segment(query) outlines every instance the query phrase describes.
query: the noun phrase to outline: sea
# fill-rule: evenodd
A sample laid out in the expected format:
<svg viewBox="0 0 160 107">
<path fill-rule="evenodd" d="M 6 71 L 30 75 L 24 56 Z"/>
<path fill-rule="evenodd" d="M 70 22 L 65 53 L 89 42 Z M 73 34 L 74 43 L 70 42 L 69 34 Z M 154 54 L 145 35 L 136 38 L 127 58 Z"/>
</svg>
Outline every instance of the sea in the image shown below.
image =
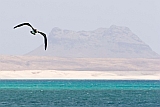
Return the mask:
<svg viewBox="0 0 160 107">
<path fill-rule="evenodd" d="M 155 81 L 147 80 L 0 80 L 0 107 L 160 107 L 160 80 L 153 80 Z"/>
</svg>

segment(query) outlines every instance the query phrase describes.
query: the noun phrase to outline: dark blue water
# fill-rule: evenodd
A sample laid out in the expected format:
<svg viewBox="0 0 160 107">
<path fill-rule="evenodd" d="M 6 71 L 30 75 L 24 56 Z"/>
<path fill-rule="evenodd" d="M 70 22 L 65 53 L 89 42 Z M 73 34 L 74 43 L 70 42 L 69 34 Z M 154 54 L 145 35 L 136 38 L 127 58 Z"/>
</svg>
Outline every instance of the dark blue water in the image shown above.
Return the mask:
<svg viewBox="0 0 160 107">
<path fill-rule="evenodd" d="M 115 81 L 109 80 L 111 81 L 103 80 L 0 80 L 0 107 L 160 107 L 160 81 Z"/>
</svg>

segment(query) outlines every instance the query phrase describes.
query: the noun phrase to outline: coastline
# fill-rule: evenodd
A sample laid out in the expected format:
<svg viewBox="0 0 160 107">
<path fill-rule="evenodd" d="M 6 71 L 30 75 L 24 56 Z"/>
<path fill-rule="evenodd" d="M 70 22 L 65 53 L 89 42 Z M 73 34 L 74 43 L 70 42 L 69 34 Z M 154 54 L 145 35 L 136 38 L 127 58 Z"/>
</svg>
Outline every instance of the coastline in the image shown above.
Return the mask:
<svg viewBox="0 0 160 107">
<path fill-rule="evenodd" d="M 0 71 L 0 80 L 9 79 L 27 79 L 31 79 L 35 80 L 40 79 L 56 79 L 69 80 L 73 79 L 84 80 L 160 80 L 160 71 L 69 71 L 51 70 L 23 70 L 19 71 Z"/>
</svg>

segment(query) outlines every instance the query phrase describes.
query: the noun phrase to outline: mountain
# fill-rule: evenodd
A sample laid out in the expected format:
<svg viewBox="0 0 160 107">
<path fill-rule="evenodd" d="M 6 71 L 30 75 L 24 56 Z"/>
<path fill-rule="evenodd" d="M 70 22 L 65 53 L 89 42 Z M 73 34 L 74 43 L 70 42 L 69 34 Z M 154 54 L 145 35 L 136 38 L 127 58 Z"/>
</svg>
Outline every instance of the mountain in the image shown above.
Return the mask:
<svg viewBox="0 0 160 107">
<path fill-rule="evenodd" d="M 27 55 L 31 55 L 38 56 L 36 55 L 43 56 L 66 57 L 70 57 L 77 58 L 81 57 L 90 58 L 155 58 L 160 57 L 157 53 L 155 53 L 152 49 L 133 33 L 132 32 L 129 28 L 120 26 L 113 25 L 109 28 L 99 28 L 95 30 L 91 31 L 81 31 L 63 30 L 57 27 L 53 28 L 48 37 L 48 47 L 47 51 L 44 51 L 44 46 L 42 45 L 36 49 L 28 53 Z"/>
</svg>

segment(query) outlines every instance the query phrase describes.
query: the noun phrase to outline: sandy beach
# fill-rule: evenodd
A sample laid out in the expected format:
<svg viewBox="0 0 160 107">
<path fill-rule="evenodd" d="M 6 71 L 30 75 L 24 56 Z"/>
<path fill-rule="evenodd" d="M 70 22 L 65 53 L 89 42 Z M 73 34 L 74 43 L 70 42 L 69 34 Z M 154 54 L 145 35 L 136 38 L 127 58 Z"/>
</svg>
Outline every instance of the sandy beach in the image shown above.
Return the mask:
<svg viewBox="0 0 160 107">
<path fill-rule="evenodd" d="M 67 71 L 49 70 L 23 70 L 21 71 L 0 71 L 0 79 L 85 79 L 108 80 L 160 80 L 160 71 Z"/>
</svg>

